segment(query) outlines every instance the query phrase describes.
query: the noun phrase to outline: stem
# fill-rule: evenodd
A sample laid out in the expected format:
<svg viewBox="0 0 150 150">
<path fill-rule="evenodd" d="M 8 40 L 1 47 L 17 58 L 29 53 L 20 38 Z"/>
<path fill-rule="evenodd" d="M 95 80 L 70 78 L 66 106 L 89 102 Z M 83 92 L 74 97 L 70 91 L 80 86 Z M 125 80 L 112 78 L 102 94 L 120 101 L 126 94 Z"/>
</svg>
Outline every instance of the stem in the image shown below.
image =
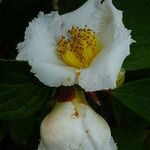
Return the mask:
<svg viewBox="0 0 150 150">
<path fill-rule="evenodd" d="M 53 5 L 52 3 L 54 11 L 58 11 L 59 9 L 58 4 L 58 0 L 54 0 L 52 1 Z"/>
</svg>

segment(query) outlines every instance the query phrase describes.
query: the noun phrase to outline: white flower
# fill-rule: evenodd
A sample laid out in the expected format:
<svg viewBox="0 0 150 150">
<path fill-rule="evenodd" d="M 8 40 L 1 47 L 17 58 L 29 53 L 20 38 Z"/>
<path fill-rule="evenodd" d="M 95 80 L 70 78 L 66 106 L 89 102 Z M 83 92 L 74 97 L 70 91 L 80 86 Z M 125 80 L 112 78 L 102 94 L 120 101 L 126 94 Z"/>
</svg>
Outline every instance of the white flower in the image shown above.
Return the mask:
<svg viewBox="0 0 150 150">
<path fill-rule="evenodd" d="M 32 67 L 32 71 L 38 79 L 46 85 L 53 87 L 58 87 L 62 85 L 69 86 L 77 84 L 87 91 L 94 91 L 104 89 L 111 89 L 116 87 L 116 81 L 123 62 L 126 56 L 130 54 L 130 45 L 133 41 L 130 36 L 131 31 L 125 28 L 122 22 L 122 11 L 116 9 L 113 5 L 111 0 L 106 0 L 102 3 L 98 0 L 88 0 L 85 4 L 78 9 L 70 13 L 59 15 L 56 11 L 46 15 L 42 13 L 39 14 L 38 18 L 34 19 L 29 25 L 25 33 L 25 38 L 24 42 L 20 43 L 18 46 L 19 53 L 16 60 L 27 60 Z"/>
<path fill-rule="evenodd" d="M 74 101 L 66 102 L 58 102 L 51 113 L 47 115 L 47 117 L 42 121 L 41 128 L 41 141 L 38 150 L 117 150 L 116 144 L 114 142 L 112 137 L 111 136 L 110 129 L 105 120 L 99 115 L 92 110 L 86 103 L 82 103 L 80 102 L 76 99 L 72 100 Z"/>
</svg>

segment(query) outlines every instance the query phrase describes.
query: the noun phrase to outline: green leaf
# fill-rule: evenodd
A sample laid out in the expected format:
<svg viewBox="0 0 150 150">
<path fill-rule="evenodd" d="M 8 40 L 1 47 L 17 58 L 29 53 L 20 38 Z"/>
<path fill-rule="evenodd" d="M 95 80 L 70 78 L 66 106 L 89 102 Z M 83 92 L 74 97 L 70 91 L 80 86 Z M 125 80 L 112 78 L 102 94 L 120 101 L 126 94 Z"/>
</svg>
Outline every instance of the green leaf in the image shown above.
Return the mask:
<svg viewBox="0 0 150 150">
<path fill-rule="evenodd" d="M 33 114 L 40 110 L 46 103 L 51 93 L 51 89 L 49 87 L 45 86 L 38 81 L 30 71 L 30 68 L 27 62 L 11 61 L 0 60 L 0 71 L 1 69 L 0 80 L 0 118 L 7 119 L 14 118 L 18 118 L 32 115 Z"/>
<path fill-rule="evenodd" d="M 4 121 L 0 120 L 0 144 L 6 135 L 7 133 L 7 126 L 8 126 L 7 122 L 2 122 Z"/>
<path fill-rule="evenodd" d="M 146 143 L 146 139 L 148 135 L 148 132 L 144 131 L 137 130 L 121 129 L 113 129 L 112 132 L 112 134 L 116 143 L 117 143 L 118 149 L 119 150 L 148 150 L 148 146 L 149 145 L 145 144 Z"/>
<path fill-rule="evenodd" d="M 148 0 L 114 0 L 114 3 L 117 8 L 124 11 L 123 16 L 124 14 L 124 22 L 126 27 L 132 30 L 132 36 L 134 40 L 136 40 L 137 43 L 133 44 L 131 47 L 131 55 L 128 56 L 124 63 L 123 67 L 127 70 L 135 70 L 145 68 L 149 68 L 150 66 L 150 35 L 150 15 L 149 11 L 150 5 L 150 1 Z"/>
<path fill-rule="evenodd" d="M 148 121 L 142 117 L 137 114 L 129 108 L 121 103 L 115 98 L 113 96 L 112 101 L 113 112 L 114 112 L 117 123 L 117 125 L 118 127 L 132 129 L 137 130 L 141 131 L 139 130 L 144 130 L 148 128 L 149 126 L 149 121 Z M 137 123 L 138 121 L 138 125 Z"/>
<path fill-rule="evenodd" d="M 146 68 L 148 69 L 143 69 L 132 71 L 127 71 L 125 77 L 125 82 L 133 81 L 138 80 L 145 78 L 149 78 L 150 76 L 150 68 Z"/>
<path fill-rule="evenodd" d="M 135 112 L 143 117 L 149 121 L 150 121 L 150 88 L 150 78 L 146 78 L 148 79 L 137 80 L 139 81 L 130 82 L 117 89 L 113 90 L 112 93 L 120 102 L 127 106 Z"/>
<path fill-rule="evenodd" d="M 28 118 L 16 119 L 9 121 L 9 133 L 12 140 L 17 144 L 21 145 L 25 145 L 32 134 L 34 127 L 35 122 L 35 118 L 32 117 Z"/>
</svg>

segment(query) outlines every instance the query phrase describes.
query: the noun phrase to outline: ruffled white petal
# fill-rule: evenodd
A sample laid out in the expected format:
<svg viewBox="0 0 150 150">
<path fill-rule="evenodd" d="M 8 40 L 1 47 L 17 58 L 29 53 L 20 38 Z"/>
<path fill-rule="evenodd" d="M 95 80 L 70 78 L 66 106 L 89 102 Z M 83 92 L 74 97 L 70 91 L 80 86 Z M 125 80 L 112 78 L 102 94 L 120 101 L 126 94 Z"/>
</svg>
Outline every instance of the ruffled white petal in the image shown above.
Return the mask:
<svg viewBox="0 0 150 150">
<path fill-rule="evenodd" d="M 37 150 L 46 150 L 45 146 L 43 145 L 42 140 L 39 145 Z"/>
<path fill-rule="evenodd" d="M 77 107 L 77 110 L 79 114 L 79 116 L 75 116 L 74 113 L 76 110 L 75 106 L 70 102 L 64 102 L 66 103 L 61 103 L 56 105 L 52 112 L 44 119 L 41 125 L 41 138 L 42 142 L 40 143 L 39 148 L 38 150 L 117 150 L 116 146 L 111 136 L 109 127 L 104 119 L 93 111 L 89 106 L 81 104 Z"/>
<path fill-rule="evenodd" d="M 58 87 L 62 85 L 66 86 L 70 86 L 75 84 L 75 74 L 73 69 L 72 71 L 72 68 L 65 66 L 56 65 L 51 63 L 43 63 L 39 61 L 33 61 L 29 62 L 32 67 L 32 68 L 31 72 L 35 73 L 35 76 L 43 83 L 48 86 L 53 87 Z"/>
<path fill-rule="evenodd" d="M 111 137 L 108 143 L 108 145 L 107 143 L 104 150 L 117 150 L 117 146 L 112 137 Z"/>
<path fill-rule="evenodd" d="M 69 67 L 66 66 L 63 62 L 58 59 L 56 48 L 57 38 L 62 35 L 62 31 L 63 31 L 61 27 L 62 23 L 60 18 L 58 14 L 54 12 L 48 15 L 45 15 L 42 13 L 39 14 L 38 18 L 34 19 L 29 25 L 25 33 L 25 38 L 24 42 L 20 43 L 18 46 L 19 53 L 16 59 L 19 60 L 27 60 L 32 67 L 32 71 L 38 79 L 46 85 L 53 87 L 57 87 L 62 85 L 69 86 L 73 85 L 75 82 L 75 74 L 73 70 Z"/>
<path fill-rule="evenodd" d="M 92 20 L 93 17 L 97 11 L 98 6 L 99 8 L 100 2 L 99 0 L 88 0 L 86 3 L 76 10 L 72 12 L 65 14 L 61 16 L 63 23 L 64 28 L 68 29 L 73 26 L 84 27 L 84 26 L 89 24 Z"/>
<path fill-rule="evenodd" d="M 113 5 L 111 0 L 106 0 L 101 6 L 104 12 L 109 12 L 104 14 L 103 19 L 101 18 L 103 20 L 106 18 L 106 21 L 99 21 L 99 28 L 104 29 L 99 32 L 102 36 L 103 38 L 99 37 L 101 38 L 104 45 L 104 47 L 101 53 L 99 53 L 92 63 L 90 67 L 86 69 L 82 69 L 81 72 L 79 79 L 79 85 L 87 91 L 95 91 L 105 89 L 112 89 L 116 87 L 116 81 L 123 62 L 126 57 L 130 54 L 130 45 L 133 41 L 131 38 L 131 34 L 130 36 L 131 31 L 126 29 L 123 24 L 122 21 L 122 12 L 116 9 Z M 101 28 L 101 27 L 105 27 L 106 28 Z"/>
<path fill-rule="evenodd" d="M 52 14 L 44 15 L 43 13 L 39 13 L 38 18 L 35 18 L 31 23 L 30 21 L 29 26 L 26 30 L 25 35 L 24 42 L 18 44 L 18 47 L 19 53 L 17 57 L 18 60 L 26 60 L 30 61 L 31 60 L 45 62 L 49 62 L 57 64 L 59 64 L 61 63 L 58 58 L 57 60 L 56 45 L 56 37 L 60 36 L 62 31 L 61 28 L 61 21 L 58 14 L 54 12 L 50 13 Z M 55 32 L 54 30 L 55 27 Z"/>
</svg>

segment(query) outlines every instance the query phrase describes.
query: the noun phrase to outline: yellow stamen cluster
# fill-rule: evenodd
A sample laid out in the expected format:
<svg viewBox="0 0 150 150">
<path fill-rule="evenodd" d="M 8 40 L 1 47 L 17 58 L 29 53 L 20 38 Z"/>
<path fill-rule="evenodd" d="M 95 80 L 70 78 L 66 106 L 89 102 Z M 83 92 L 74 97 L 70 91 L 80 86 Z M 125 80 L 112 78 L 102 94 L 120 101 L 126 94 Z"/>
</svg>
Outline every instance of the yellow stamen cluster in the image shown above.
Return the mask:
<svg viewBox="0 0 150 150">
<path fill-rule="evenodd" d="M 86 27 L 84 28 L 74 27 L 74 26 L 69 30 L 68 31 L 68 38 L 62 37 L 60 38 L 57 44 L 57 50 L 59 55 L 66 64 L 72 67 L 79 68 L 84 68 L 89 66 L 96 55 L 100 52 L 101 48 L 98 37 L 97 36 L 94 31 L 91 30 Z"/>
</svg>

